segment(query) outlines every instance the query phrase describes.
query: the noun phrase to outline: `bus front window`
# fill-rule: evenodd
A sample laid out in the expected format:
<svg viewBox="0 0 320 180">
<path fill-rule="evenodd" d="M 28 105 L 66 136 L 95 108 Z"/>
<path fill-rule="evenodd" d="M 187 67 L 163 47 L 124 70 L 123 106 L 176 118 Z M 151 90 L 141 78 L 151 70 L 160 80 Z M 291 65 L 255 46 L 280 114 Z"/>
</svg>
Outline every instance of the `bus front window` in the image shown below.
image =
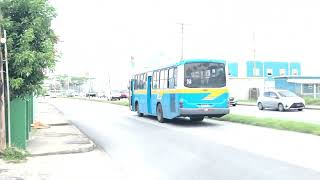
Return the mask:
<svg viewBox="0 0 320 180">
<path fill-rule="evenodd" d="M 185 87 L 194 88 L 218 88 L 225 87 L 226 85 L 225 64 L 221 63 L 209 63 L 203 62 L 205 63 L 191 63 L 185 64 L 184 83 Z"/>
</svg>

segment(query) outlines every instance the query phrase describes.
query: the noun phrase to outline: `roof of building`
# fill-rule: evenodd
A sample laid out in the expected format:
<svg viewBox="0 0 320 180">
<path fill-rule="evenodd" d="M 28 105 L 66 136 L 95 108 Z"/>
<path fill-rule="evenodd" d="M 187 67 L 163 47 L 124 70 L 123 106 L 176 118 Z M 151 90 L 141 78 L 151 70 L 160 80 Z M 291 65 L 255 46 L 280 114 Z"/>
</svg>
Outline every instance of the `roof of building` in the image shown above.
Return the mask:
<svg viewBox="0 0 320 180">
<path fill-rule="evenodd" d="M 320 84 L 320 76 L 281 76 L 279 77 L 274 77 L 275 80 L 284 79 L 288 80 L 286 81 L 291 83 L 306 84 Z"/>
<path fill-rule="evenodd" d="M 280 76 L 272 77 L 275 79 L 320 79 L 320 76 L 301 76 L 295 75 L 292 75 L 288 76 Z"/>
</svg>

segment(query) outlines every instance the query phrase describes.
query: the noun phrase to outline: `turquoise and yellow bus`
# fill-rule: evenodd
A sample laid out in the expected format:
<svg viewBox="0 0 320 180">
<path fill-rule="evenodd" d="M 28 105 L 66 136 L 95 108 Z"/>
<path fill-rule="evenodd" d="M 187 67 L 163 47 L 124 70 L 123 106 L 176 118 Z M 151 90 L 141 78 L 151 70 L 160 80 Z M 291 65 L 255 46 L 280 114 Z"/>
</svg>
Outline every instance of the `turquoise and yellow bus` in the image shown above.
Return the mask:
<svg viewBox="0 0 320 180">
<path fill-rule="evenodd" d="M 189 60 L 184 60 L 169 66 L 138 74 L 135 74 L 130 81 L 129 93 L 130 109 L 137 112 L 138 116 L 148 115 L 157 116 L 157 119 L 160 123 L 178 117 L 188 117 L 193 121 L 202 121 L 205 116 L 212 117 L 220 117 L 229 113 L 229 95 L 226 83 L 226 63 L 222 60 L 200 59 L 193 59 Z"/>
</svg>

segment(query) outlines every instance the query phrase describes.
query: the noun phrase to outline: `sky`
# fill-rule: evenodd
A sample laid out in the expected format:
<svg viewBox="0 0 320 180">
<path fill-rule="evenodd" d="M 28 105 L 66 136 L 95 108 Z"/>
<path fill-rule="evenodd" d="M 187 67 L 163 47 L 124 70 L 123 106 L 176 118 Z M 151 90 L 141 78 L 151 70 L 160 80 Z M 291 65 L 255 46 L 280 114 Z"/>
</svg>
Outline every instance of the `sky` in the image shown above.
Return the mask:
<svg viewBox="0 0 320 180">
<path fill-rule="evenodd" d="M 263 61 L 279 61 L 302 62 L 302 75 L 320 75 L 317 65 L 320 59 L 320 20 L 320 5 L 318 1 L 272 0 L 265 1 L 255 0 L 166 0 L 78 0 L 51 0 L 52 4 L 56 7 L 58 15 L 52 25 L 61 41 L 57 47 L 62 54 L 55 72 L 78 75 L 85 74 L 106 80 L 107 75 L 110 74 L 112 83 L 117 87 L 124 87 L 131 72 L 130 57 L 133 56 L 135 61 L 135 70 L 150 68 L 172 63 L 179 61 L 181 56 L 181 23 L 185 23 L 184 30 L 184 58 L 203 58 L 222 59 L 232 62 L 244 62 L 254 59 L 253 50 L 256 50 L 255 59 Z"/>
</svg>

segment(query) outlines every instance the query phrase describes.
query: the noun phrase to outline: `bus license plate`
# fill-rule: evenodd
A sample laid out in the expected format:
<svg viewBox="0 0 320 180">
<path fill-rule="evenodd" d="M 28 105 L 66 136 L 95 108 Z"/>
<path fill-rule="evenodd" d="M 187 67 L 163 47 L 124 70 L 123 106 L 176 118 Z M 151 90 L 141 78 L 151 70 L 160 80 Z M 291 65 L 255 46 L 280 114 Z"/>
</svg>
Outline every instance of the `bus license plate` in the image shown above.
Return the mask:
<svg viewBox="0 0 320 180">
<path fill-rule="evenodd" d="M 206 112 L 208 112 L 208 109 L 206 108 L 203 110 Z"/>
</svg>

